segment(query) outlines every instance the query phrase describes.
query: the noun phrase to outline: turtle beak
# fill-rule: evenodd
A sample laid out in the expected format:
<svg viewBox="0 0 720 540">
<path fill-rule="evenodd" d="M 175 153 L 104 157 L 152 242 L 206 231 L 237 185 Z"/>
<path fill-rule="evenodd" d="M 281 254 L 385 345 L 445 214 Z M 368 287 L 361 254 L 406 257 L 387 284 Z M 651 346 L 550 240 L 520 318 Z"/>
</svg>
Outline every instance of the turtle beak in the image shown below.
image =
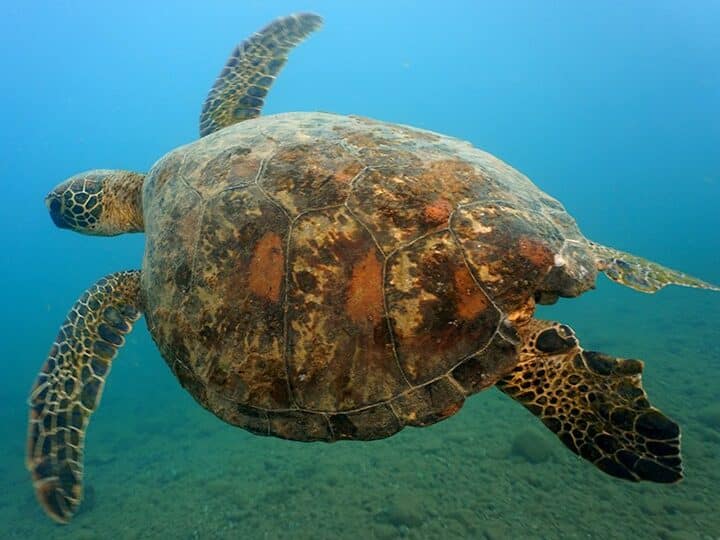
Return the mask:
<svg viewBox="0 0 720 540">
<path fill-rule="evenodd" d="M 70 227 L 62 214 L 63 205 L 62 204 L 61 198 L 55 191 L 51 191 L 45 198 L 45 204 L 49 211 L 51 219 L 57 227 L 66 229 Z"/>
</svg>

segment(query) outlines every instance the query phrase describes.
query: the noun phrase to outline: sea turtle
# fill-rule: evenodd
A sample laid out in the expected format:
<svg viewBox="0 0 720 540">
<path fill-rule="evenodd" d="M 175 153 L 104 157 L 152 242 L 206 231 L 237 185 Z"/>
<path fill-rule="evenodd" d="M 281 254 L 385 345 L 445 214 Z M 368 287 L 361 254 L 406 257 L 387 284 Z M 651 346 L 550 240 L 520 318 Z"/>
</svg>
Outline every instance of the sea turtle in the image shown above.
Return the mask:
<svg viewBox="0 0 720 540">
<path fill-rule="evenodd" d="M 127 232 L 147 233 L 143 269 L 106 275 L 86 291 L 69 311 L 31 393 L 27 459 L 38 499 L 54 520 L 68 522 L 81 501 L 83 439 L 116 352 L 141 314 L 170 369 L 193 398 L 224 421 L 255 433 L 300 441 L 372 440 L 389 437 L 406 426 L 427 426 L 456 414 L 467 397 L 493 385 L 528 408 L 572 450 L 606 473 L 632 481 L 674 482 L 682 478 L 679 426 L 650 404 L 641 385 L 642 362 L 584 350 L 570 326 L 533 318 L 535 306 L 592 289 L 599 270 L 615 281 L 648 293 L 673 284 L 717 290 L 716 286 L 586 239 L 561 204 L 502 161 L 459 140 L 428 131 L 351 116 L 316 113 L 291 113 L 259 117 L 265 96 L 291 49 L 322 24 L 317 15 L 301 14 L 278 19 L 236 48 L 209 94 L 200 118 L 200 139 L 166 154 L 146 174 L 98 169 L 77 175 L 57 186 L 45 199 L 55 225 L 86 234 L 111 236 Z"/>
</svg>

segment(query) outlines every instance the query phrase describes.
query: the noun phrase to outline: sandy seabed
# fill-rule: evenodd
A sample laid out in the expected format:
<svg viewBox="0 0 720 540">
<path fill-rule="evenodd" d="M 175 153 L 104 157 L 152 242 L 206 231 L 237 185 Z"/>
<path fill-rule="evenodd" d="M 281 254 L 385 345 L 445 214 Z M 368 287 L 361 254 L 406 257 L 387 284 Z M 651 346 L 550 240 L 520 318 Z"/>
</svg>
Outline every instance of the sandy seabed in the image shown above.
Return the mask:
<svg viewBox="0 0 720 540">
<path fill-rule="evenodd" d="M 431 428 L 408 429 L 389 439 L 368 443 L 304 444 L 254 436 L 226 425 L 196 405 L 171 376 L 143 330 L 135 331 L 115 364 L 101 407 L 91 421 L 86 450 L 86 500 L 70 525 L 58 526 L 46 518 L 36 503 L 23 465 L 25 406 L 19 398 L 0 411 L 9 438 L 2 440 L 0 469 L 5 489 L 0 501 L 0 537 L 24 539 L 257 538 L 465 538 L 490 539 L 524 538 L 575 539 L 601 538 L 720 539 L 720 405 L 716 396 L 720 385 L 720 302 L 695 291 L 675 291 L 653 298 L 623 292 L 574 300 L 542 313 L 572 323 L 586 347 L 646 359 L 644 383 L 652 402 L 682 425 L 686 480 L 676 485 L 630 484 L 604 475 L 568 451 L 523 408 L 494 389 L 471 398 L 456 416 Z"/>
</svg>

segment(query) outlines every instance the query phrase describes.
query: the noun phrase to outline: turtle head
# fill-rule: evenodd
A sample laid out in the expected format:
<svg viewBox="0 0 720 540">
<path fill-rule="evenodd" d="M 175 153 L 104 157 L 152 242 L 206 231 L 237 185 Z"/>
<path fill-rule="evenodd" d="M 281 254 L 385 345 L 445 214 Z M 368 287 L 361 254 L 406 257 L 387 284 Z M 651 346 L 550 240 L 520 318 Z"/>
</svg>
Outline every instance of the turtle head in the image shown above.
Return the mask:
<svg viewBox="0 0 720 540">
<path fill-rule="evenodd" d="M 105 170 L 94 170 L 75 175 L 56 186 L 45 198 L 45 203 L 56 226 L 89 235 L 111 236 L 127 232 L 140 232 L 144 230 L 142 214 L 142 188 L 144 175 L 127 171 Z"/>
</svg>

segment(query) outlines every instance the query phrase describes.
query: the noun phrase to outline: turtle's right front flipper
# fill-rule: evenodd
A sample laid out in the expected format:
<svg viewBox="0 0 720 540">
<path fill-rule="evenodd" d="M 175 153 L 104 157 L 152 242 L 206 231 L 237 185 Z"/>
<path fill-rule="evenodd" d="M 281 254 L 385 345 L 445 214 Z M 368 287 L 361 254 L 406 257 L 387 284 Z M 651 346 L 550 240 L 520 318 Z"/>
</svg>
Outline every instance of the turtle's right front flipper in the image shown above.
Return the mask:
<svg viewBox="0 0 720 540">
<path fill-rule="evenodd" d="M 569 326 L 546 321 L 532 320 L 518 329 L 524 343 L 518 364 L 512 373 L 498 382 L 498 387 L 538 417 L 568 448 L 610 475 L 633 481 L 643 480 L 664 483 L 676 482 L 683 477 L 680 451 L 680 430 L 677 424 L 651 405 L 641 385 L 642 361 L 616 358 L 601 353 L 583 350 Z"/>
<path fill-rule="evenodd" d="M 32 475 L 37 498 L 46 511 L 55 521 L 66 523 L 76 511 L 82 497 L 82 458 L 85 433 L 90 415 L 99 403 L 104 383 L 117 350 L 124 342 L 124 338 L 140 315 L 140 271 L 128 271 L 112 274 L 101 279 L 86 291 L 72 308 L 62 326 L 31 392 L 27 455 L 27 465 Z"/>
</svg>

